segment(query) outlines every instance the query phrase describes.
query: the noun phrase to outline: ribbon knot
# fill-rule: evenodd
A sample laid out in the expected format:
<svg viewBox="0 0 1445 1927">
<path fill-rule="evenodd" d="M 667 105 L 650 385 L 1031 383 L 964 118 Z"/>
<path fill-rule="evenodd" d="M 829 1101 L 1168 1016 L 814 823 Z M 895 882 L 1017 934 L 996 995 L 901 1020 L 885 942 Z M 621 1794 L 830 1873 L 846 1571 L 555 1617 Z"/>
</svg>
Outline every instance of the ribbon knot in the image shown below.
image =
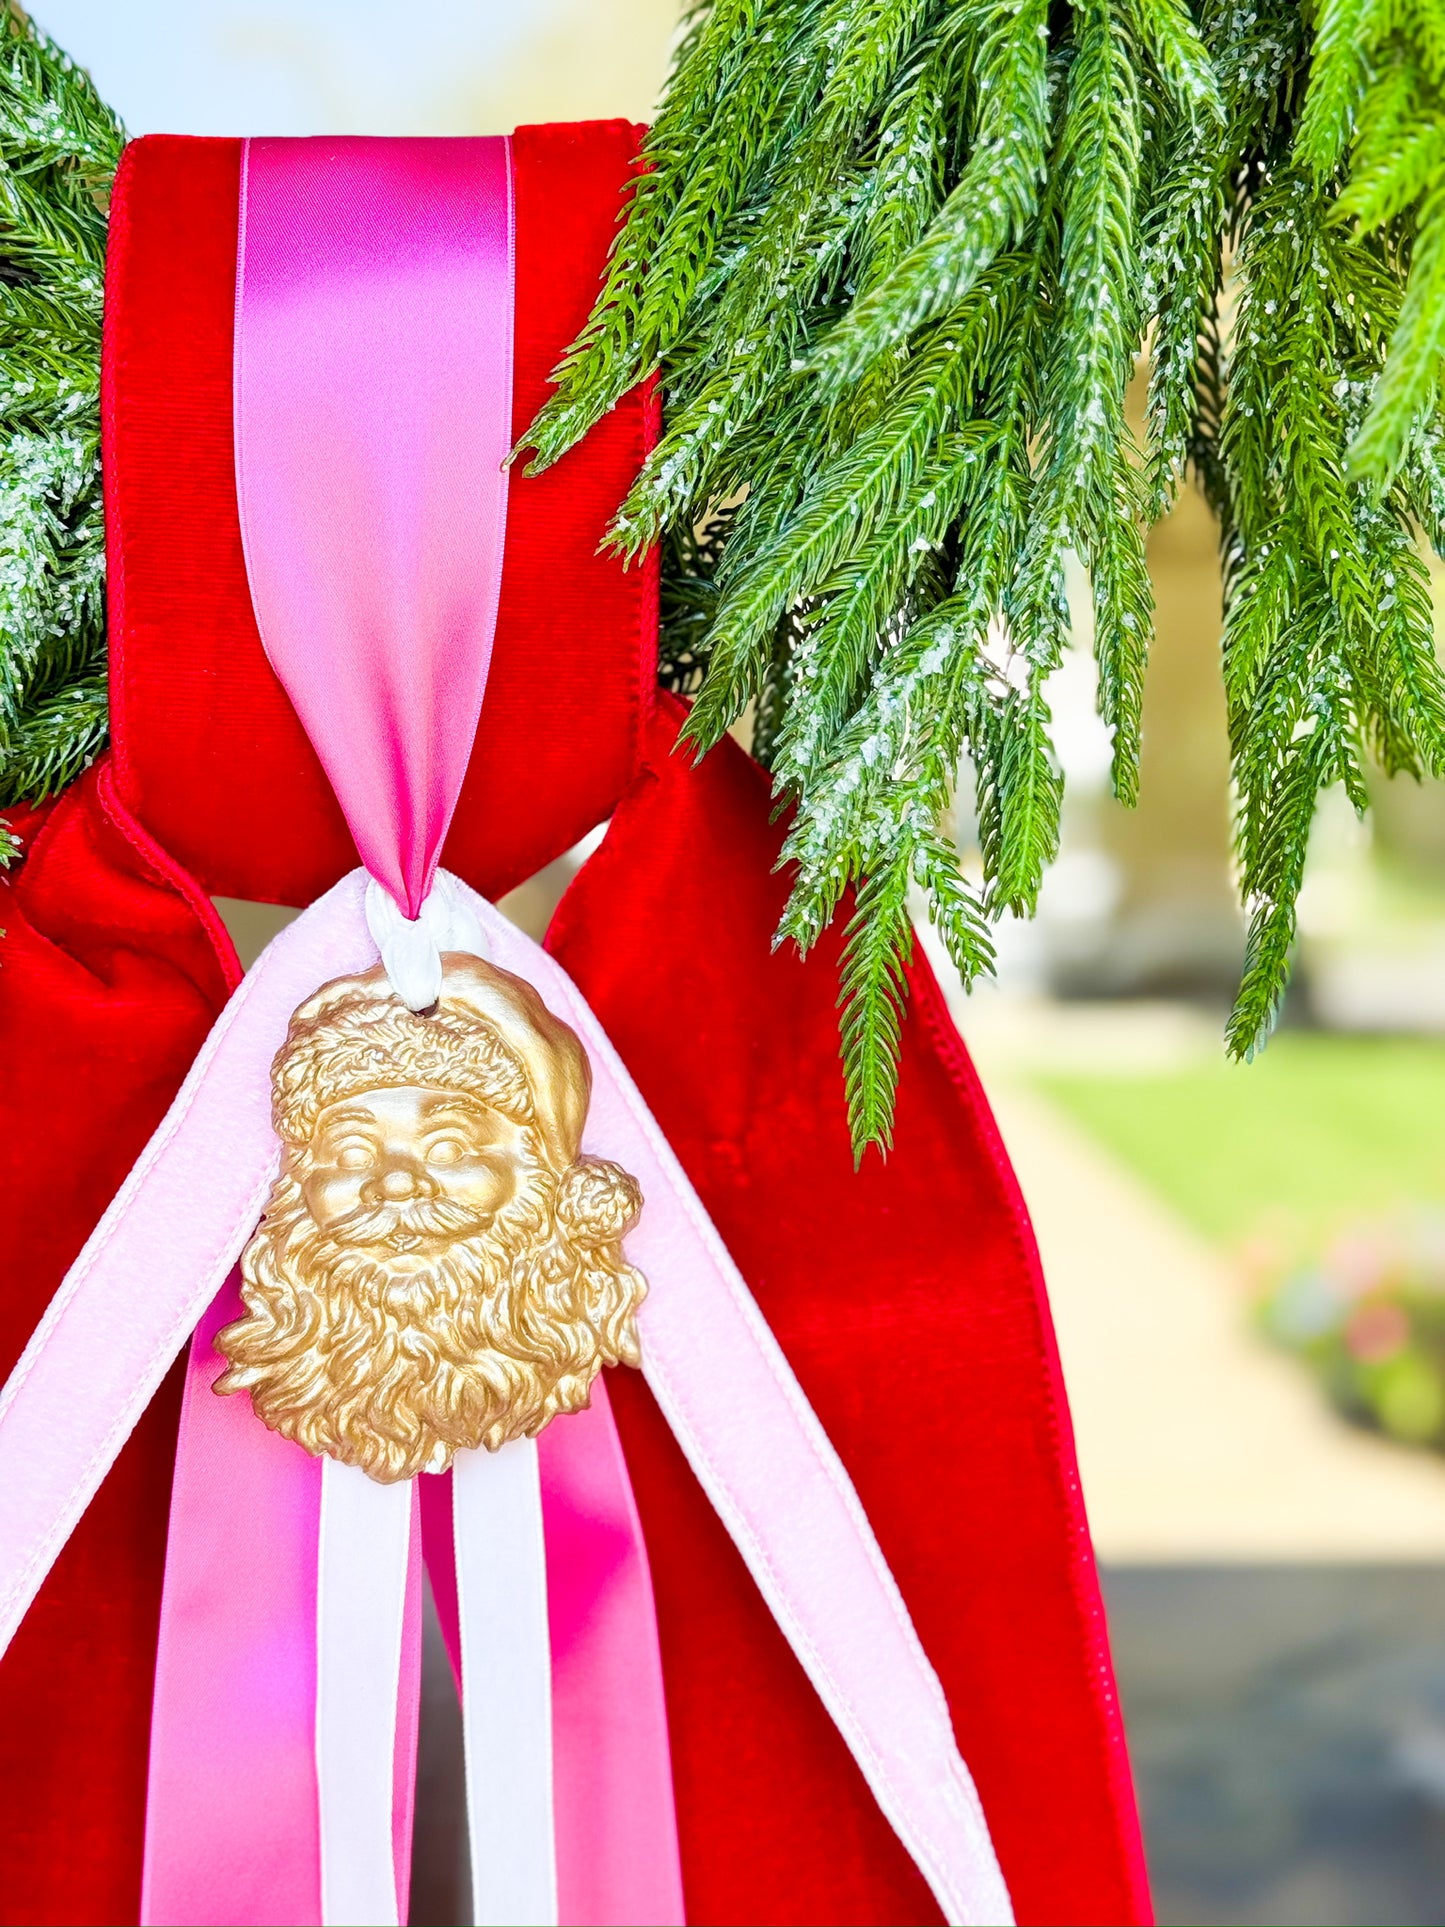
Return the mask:
<svg viewBox="0 0 1445 1927">
<path fill-rule="evenodd" d="M 490 951 L 478 921 L 465 902 L 448 872 L 439 869 L 415 919 L 405 917 L 393 897 L 373 876 L 368 882 L 365 897 L 365 919 L 395 993 L 414 1011 L 427 1011 L 439 1000 L 442 978 L 442 953 L 459 951 L 489 959 Z"/>
</svg>

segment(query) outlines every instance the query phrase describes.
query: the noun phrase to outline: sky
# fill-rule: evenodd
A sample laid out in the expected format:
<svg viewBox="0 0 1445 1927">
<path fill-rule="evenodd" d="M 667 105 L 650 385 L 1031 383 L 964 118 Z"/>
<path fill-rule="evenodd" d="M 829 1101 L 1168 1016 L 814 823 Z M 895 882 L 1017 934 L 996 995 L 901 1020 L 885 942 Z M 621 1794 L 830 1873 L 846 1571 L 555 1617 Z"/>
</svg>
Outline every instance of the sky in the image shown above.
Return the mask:
<svg viewBox="0 0 1445 1927">
<path fill-rule="evenodd" d="M 647 115 L 663 70 L 677 0 L 404 0 L 213 0 L 30 0 L 33 19 L 85 66 L 132 132 L 293 135 L 324 132 L 465 134 L 500 131 L 527 119 Z"/>
</svg>

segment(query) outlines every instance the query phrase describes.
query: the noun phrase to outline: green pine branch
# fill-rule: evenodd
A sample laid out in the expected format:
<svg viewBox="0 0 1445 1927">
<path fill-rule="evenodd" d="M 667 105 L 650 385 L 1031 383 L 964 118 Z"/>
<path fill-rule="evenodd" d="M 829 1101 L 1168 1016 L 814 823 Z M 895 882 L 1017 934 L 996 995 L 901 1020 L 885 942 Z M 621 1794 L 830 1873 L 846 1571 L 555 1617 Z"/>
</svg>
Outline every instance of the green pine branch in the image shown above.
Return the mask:
<svg viewBox="0 0 1445 1927">
<path fill-rule="evenodd" d="M 84 75 L 10 3 L 0 14 L 0 804 L 50 795 L 73 778 L 105 742 L 104 534 L 99 461 L 99 359 L 108 187 L 120 154 L 123 133 Z"/>
<path fill-rule="evenodd" d="M 1062 564 L 1072 550 L 1090 575 L 1101 709 L 1113 736 L 1116 791 L 1133 799 L 1151 613 L 1143 534 L 1191 472 L 1218 517 L 1227 602 L 1223 657 L 1249 947 L 1229 1045 L 1247 1056 L 1267 1037 L 1288 977 L 1299 885 L 1319 789 L 1338 781 L 1362 808 L 1367 758 L 1399 771 L 1445 773 L 1445 689 L 1434 653 L 1420 538 L 1445 545 L 1445 13 L 1431 0 L 805 0 L 703 0 L 689 8 L 667 97 L 630 186 L 600 297 L 527 441 L 537 465 L 557 459 L 639 379 L 662 369 L 667 425 L 613 529 L 622 551 L 664 544 L 662 679 L 696 697 L 689 733 L 704 747 L 750 707 L 756 744 L 793 812 L 786 850 L 794 887 L 779 935 L 805 946 L 851 901 L 842 984 L 843 1057 L 857 1144 L 889 1142 L 912 908 L 925 906 L 966 980 L 991 967 L 990 919 L 1031 909 L 1058 839 L 1061 781 L 1051 742 L 1047 684 L 1071 640 Z M 0 800 L 50 793 L 75 774 L 104 741 L 103 555 L 97 420 L 105 197 L 123 136 L 86 79 L 9 4 L 0 15 Z M 983 873 L 965 880 L 945 831 L 960 780 L 973 784 Z M 1141 354 L 1150 363 L 1144 446 L 1129 432 L 1123 397 Z"/>
<path fill-rule="evenodd" d="M 1229 1044 L 1246 1055 L 1268 1034 L 1287 979 L 1299 885 L 1319 788 L 1340 781 L 1362 804 L 1365 757 L 1399 770 L 1442 771 L 1441 692 L 1417 537 L 1443 535 L 1440 376 L 1445 343 L 1445 24 L 1434 0 L 1065 0 L 777 0 L 751 9 L 748 42 L 722 3 L 699 10 L 649 145 L 645 204 L 635 200 L 594 318 L 531 435 L 549 461 L 642 372 L 662 368 L 668 427 L 616 523 L 624 549 L 666 539 L 665 677 L 698 695 L 689 734 L 706 746 L 752 704 L 759 748 L 795 812 L 786 847 L 794 888 L 779 934 L 806 948 L 854 891 L 843 975 L 843 1055 L 857 1142 L 888 1143 L 910 890 L 922 897 L 966 977 L 988 968 L 987 917 L 1030 909 L 1057 843 L 1061 784 L 1051 744 L 1046 684 L 1070 639 L 1061 565 L 1071 550 L 1090 574 L 1100 694 L 1121 799 L 1136 794 L 1142 688 L 1153 622 L 1143 534 L 1192 470 L 1219 518 L 1226 588 L 1224 657 L 1250 947 Z M 973 774 L 984 871 L 973 889 L 942 834 L 962 766 Z M 1134 445 L 1123 399 L 1141 351 L 1151 359 L 1145 447 Z M 738 99 L 714 92 L 725 56 Z M 690 196 L 718 174 L 703 217 Z"/>
<path fill-rule="evenodd" d="M 1401 472 L 1415 441 L 1429 431 L 1439 409 L 1445 362 L 1445 21 L 1435 0 L 1324 0 L 1315 41 L 1312 80 L 1296 146 L 1296 158 L 1318 186 L 1334 183 L 1349 168 L 1331 215 L 1363 236 L 1377 237 L 1398 261 L 1405 282 L 1384 371 L 1351 445 L 1352 470 L 1381 490 Z"/>
</svg>

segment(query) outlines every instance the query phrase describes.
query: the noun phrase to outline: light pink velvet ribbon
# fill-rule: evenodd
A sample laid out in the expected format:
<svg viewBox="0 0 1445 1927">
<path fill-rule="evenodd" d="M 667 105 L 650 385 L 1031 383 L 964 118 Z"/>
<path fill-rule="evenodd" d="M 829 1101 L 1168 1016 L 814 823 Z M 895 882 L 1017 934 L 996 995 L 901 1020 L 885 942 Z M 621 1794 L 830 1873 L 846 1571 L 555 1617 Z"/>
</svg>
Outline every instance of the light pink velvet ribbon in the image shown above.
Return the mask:
<svg viewBox="0 0 1445 1927">
<path fill-rule="evenodd" d="M 585 1145 L 637 1172 L 648 1202 L 628 1248 L 651 1285 L 639 1319 L 645 1374 L 681 1446 L 878 1800 L 931 1887 L 946 1920 L 964 1927 L 999 1927 L 1013 1916 L 972 1780 L 956 1749 L 948 1707 L 847 1475 L 700 1202 L 584 999 L 558 965 L 462 885 L 500 964 L 530 979 L 587 1044 L 595 1077 Z M 267 1069 L 294 1007 L 322 979 L 369 967 L 377 955 L 364 918 L 365 873 L 355 871 L 280 934 L 231 999 L 160 1128 L 73 1267 L 0 1399 L 0 1651 L 8 1641 L 53 1560 L 184 1340 L 223 1283 L 250 1233 L 276 1165 Z M 635 1923 L 658 1917 L 642 1912 L 594 1917 Z"/>
<path fill-rule="evenodd" d="M 459 884 L 498 962 L 531 980 L 585 1041 L 595 1073 L 586 1147 L 634 1170 L 648 1202 L 628 1248 L 651 1284 L 639 1322 L 645 1372 L 664 1414 L 790 1643 L 950 1923 L 1008 1923 L 1011 1909 L 971 1779 L 955 1748 L 948 1709 L 849 1480 L 689 1183 L 588 1007 L 557 964 Z M 375 962 L 360 870 L 322 898 L 270 946 L 221 1015 L 170 1111 L 67 1277 L 0 1398 L 0 1650 L 179 1348 L 217 1297 L 255 1224 L 278 1163 L 269 1114 L 269 1065 L 295 1006 L 321 982 Z M 151 1921 L 317 1920 L 315 1853 L 305 1812 L 315 1813 L 300 1745 L 311 1658 L 294 1641 L 313 1604 L 314 1467 L 267 1435 L 240 1403 L 210 1397 L 211 1360 L 199 1342 L 193 1355 L 177 1494 L 178 1553 L 168 1567 L 155 1777 L 158 1803 L 187 1801 L 199 1838 L 159 1815 L 148 1889 Z M 569 1494 L 544 1520 L 548 1555 L 573 1565 L 551 1585 L 559 1884 L 563 1921 L 672 1922 L 682 1918 L 661 1690 L 645 1563 L 616 1439 L 602 1402 L 591 1415 L 552 1426 L 546 1489 Z M 186 1788 L 220 1703 L 259 1685 L 257 1722 L 224 1724 L 233 1771 Z M 393 874 L 408 905 L 428 872 L 425 826 Z M 410 777 L 381 788 L 400 834 L 423 820 L 396 801 Z M 284 1550 L 287 1568 L 273 1588 L 254 1563 L 260 1545 Z M 311 719 L 324 738 L 334 710 L 318 698 Z M 343 681 L 356 666 L 345 649 L 327 660 Z M 208 1509 L 208 1485 L 231 1504 L 233 1517 Z M 248 1912 L 216 1895 L 233 1878 Z"/>
</svg>

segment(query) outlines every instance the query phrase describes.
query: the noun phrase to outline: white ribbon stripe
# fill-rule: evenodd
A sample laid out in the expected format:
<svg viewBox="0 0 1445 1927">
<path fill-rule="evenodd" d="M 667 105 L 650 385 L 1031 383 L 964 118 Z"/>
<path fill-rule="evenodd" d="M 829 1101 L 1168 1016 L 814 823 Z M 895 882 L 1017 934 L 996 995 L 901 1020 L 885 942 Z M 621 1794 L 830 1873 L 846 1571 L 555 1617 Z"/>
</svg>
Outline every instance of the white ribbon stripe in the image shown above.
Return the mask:
<svg viewBox="0 0 1445 1927">
<path fill-rule="evenodd" d="M 536 1441 L 521 1438 L 492 1453 L 482 1449 L 460 1452 L 453 1463 L 453 1513 L 461 1647 L 468 1825 L 476 1927 L 557 1927 L 558 1913 L 553 1797 L 551 1657 L 539 1464 Z"/>
<path fill-rule="evenodd" d="M 316 1744 L 323 1927 L 396 1927 L 405 1916 L 405 1896 L 398 1896 L 393 1851 L 394 1757 L 414 1496 L 411 1481 L 380 1484 L 358 1469 L 327 1458 L 323 1463 L 318 1559 Z"/>
</svg>

